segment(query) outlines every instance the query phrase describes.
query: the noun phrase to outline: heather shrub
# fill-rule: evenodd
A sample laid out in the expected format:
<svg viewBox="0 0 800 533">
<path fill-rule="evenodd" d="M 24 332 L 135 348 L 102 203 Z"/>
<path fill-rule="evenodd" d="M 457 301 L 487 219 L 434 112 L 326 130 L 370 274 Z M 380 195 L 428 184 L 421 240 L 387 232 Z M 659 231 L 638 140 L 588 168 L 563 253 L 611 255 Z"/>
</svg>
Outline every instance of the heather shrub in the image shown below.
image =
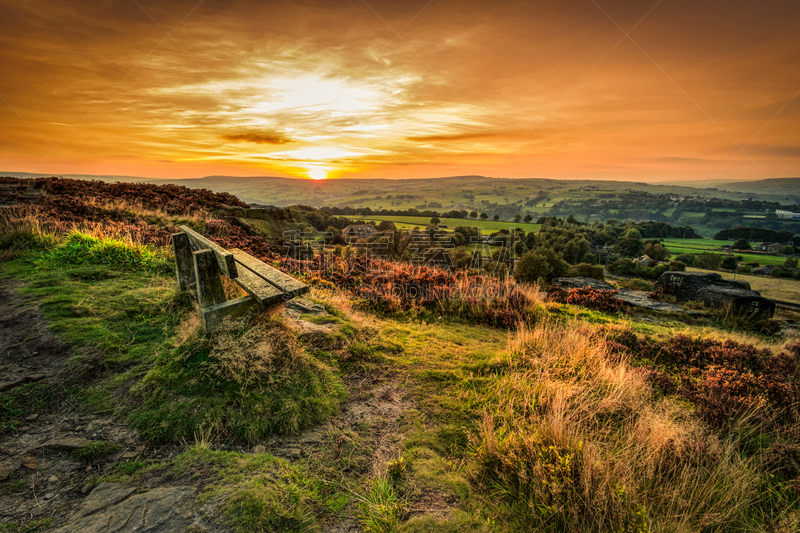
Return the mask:
<svg viewBox="0 0 800 533">
<path fill-rule="evenodd" d="M 566 291 L 557 287 L 550 289 L 549 296 L 550 300 L 555 302 L 578 305 L 591 309 L 608 312 L 616 312 L 622 309 L 623 303 L 615 297 L 618 291 L 597 289 L 591 287 L 581 288 L 576 288 Z"/>
<path fill-rule="evenodd" d="M 480 398 L 487 408 L 472 437 L 469 470 L 471 479 L 498 517 L 521 531 L 716 531 L 745 527 L 751 519 L 752 506 L 759 502 L 759 475 L 753 471 L 751 463 L 738 455 L 738 442 L 721 439 L 703 429 L 696 420 L 667 398 L 654 394 L 645 373 L 630 366 L 627 352 L 614 353 L 613 341 L 622 346 L 638 344 L 630 329 L 615 326 L 599 331 L 573 322 L 562 326 L 544 324 L 518 330 L 503 357 L 506 369 Z"/>
</svg>

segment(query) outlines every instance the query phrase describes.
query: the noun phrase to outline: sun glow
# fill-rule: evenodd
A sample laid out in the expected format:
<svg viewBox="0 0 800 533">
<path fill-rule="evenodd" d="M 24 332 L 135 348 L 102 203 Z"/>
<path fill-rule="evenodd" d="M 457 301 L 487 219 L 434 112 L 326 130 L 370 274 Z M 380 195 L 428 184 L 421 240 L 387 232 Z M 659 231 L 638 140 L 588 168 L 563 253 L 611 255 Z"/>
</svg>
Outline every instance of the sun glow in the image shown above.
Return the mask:
<svg viewBox="0 0 800 533">
<path fill-rule="evenodd" d="M 313 180 L 323 180 L 328 177 L 328 173 L 326 170 L 319 168 L 313 168 L 308 170 L 307 175 Z"/>
</svg>

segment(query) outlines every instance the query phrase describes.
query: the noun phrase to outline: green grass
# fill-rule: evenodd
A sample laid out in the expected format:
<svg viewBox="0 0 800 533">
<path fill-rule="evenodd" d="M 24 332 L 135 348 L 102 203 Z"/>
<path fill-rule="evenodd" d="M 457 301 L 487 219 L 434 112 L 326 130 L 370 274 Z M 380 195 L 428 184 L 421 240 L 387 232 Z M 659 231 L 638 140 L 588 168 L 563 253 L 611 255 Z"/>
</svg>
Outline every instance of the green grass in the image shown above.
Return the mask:
<svg viewBox="0 0 800 533">
<path fill-rule="evenodd" d="M 334 515 L 349 502 L 348 494 L 327 484 L 304 465 L 296 465 L 267 454 L 244 454 L 221 451 L 213 451 L 203 446 L 195 446 L 176 460 L 173 468 L 176 475 L 191 475 L 193 471 L 200 469 L 213 471 L 200 498 L 202 504 L 210 501 L 219 502 L 219 507 L 234 531 L 241 533 L 259 531 L 302 532 L 315 530 L 318 522 L 329 516 Z"/>
<path fill-rule="evenodd" d="M 729 252 L 725 252 L 718 249 L 724 245 L 730 245 L 731 241 L 725 241 L 701 239 L 664 239 L 664 243 L 667 247 L 669 251 L 676 255 L 687 253 L 698 254 L 705 252 L 727 255 L 731 254 L 742 257 L 744 261 L 748 262 L 755 261 L 762 265 L 782 265 L 786 259 L 785 257 L 762 254 L 749 253 L 736 250 Z"/>
<path fill-rule="evenodd" d="M 59 388 L 41 383 L 29 383 L 3 393 L 0 397 L 0 435 L 13 431 L 23 424 L 25 418 L 41 409 L 46 408 L 53 404 L 62 394 Z"/>
<path fill-rule="evenodd" d="M 72 234 L 60 246 L 28 253 L 4 264 L 2 275 L 23 281 L 22 293 L 32 298 L 58 333 L 82 354 L 69 361 L 64 380 L 68 390 L 94 411 L 112 411 L 125 418 L 150 441 L 162 443 L 193 439 L 197 433 L 209 432 L 235 440 L 251 442 L 277 432 L 295 432 L 335 414 L 344 391 L 334 356 L 324 363 L 303 349 L 280 321 L 262 321 L 246 326 L 232 325 L 222 333 L 209 337 L 199 331 L 198 311 L 189 295 L 178 292 L 173 274 L 164 268 L 161 252 L 142 247 Z M 2 430 L 14 429 L 26 415 L 43 406 L 53 394 L 28 394 L 41 386 L 32 384 L 3 396 Z"/>
</svg>

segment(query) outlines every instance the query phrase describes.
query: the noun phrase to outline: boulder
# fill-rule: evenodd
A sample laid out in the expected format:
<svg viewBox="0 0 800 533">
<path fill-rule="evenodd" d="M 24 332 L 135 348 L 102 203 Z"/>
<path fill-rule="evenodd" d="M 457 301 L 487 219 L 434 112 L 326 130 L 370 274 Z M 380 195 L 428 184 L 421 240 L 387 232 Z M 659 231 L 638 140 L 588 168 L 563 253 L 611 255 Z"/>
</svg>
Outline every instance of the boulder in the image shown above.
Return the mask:
<svg viewBox="0 0 800 533">
<path fill-rule="evenodd" d="M 742 281 L 724 280 L 720 274 L 700 272 L 674 272 L 670 271 L 661 275 L 654 285 L 654 289 L 674 296 L 680 301 L 699 301 L 708 307 L 715 308 L 722 308 L 730 305 L 735 312 L 755 317 L 772 317 L 775 311 L 775 303 L 762 297 L 758 291 L 751 290 L 749 283 Z"/>
</svg>

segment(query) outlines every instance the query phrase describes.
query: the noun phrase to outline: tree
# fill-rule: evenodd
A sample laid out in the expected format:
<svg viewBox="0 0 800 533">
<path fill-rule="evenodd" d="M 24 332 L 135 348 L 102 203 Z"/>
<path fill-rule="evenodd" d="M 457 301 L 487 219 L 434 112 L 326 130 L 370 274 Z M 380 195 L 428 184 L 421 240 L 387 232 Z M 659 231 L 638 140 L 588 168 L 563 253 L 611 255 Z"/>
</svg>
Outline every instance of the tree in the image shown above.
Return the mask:
<svg viewBox="0 0 800 533">
<path fill-rule="evenodd" d="M 744 238 L 738 238 L 732 246 L 732 249 L 737 250 L 751 250 L 752 247 L 748 240 Z"/>
<path fill-rule="evenodd" d="M 530 223 L 532 220 L 532 216 L 529 214 L 525 216 L 523 220 L 526 223 Z"/>
<path fill-rule="evenodd" d="M 705 252 L 695 256 L 693 266 L 697 268 L 712 270 L 717 270 L 720 268 L 722 261 L 722 257 L 721 255 Z"/>
<path fill-rule="evenodd" d="M 377 227 L 378 231 L 395 231 L 396 228 L 394 223 L 393 222 L 388 220 L 384 220 L 379 223 Z"/>
<path fill-rule="evenodd" d="M 641 239 L 625 237 L 617 241 L 614 246 L 615 250 L 621 255 L 629 257 L 637 257 L 641 255 L 644 249 L 644 246 Z"/>
<path fill-rule="evenodd" d="M 790 255 L 794 253 L 794 247 L 792 246 L 784 246 L 781 250 L 781 254 L 786 255 Z"/>
<path fill-rule="evenodd" d="M 499 221 L 500 216 L 496 214 L 493 216 L 493 220 L 495 221 Z"/>
<path fill-rule="evenodd" d="M 438 217 L 433 217 L 430 219 L 430 223 L 434 225 L 437 225 L 442 222 L 441 221 Z"/>
<path fill-rule="evenodd" d="M 522 282 L 535 283 L 541 278 L 549 281 L 555 277 L 559 277 L 566 272 L 568 266 L 552 249 L 546 248 L 539 248 L 527 252 L 518 260 L 514 270 L 514 278 L 518 281 Z"/>
<path fill-rule="evenodd" d="M 480 219 L 485 220 L 489 219 L 488 218 L 488 215 L 485 213 L 481 213 L 480 215 Z"/>
<path fill-rule="evenodd" d="M 799 259 L 791 257 L 787 257 L 783 265 L 784 267 L 791 268 L 796 268 L 798 264 L 798 260 Z"/>
<path fill-rule="evenodd" d="M 516 222 L 519 222 L 522 218 L 523 217 L 519 214 L 515 214 L 513 219 L 515 223 Z"/>
<path fill-rule="evenodd" d="M 469 213 L 469 217 L 472 218 L 478 218 L 478 213 L 475 211 L 473 211 Z"/>
<path fill-rule="evenodd" d="M 731 256 L 726 256 L 721 263 L 721 267 L 726 270 L 732 271 L 736 269 L 738 265 L 738 262 L 735 257 Z"/>
<path fill-rule="evenodd" d="M 669 258 L 671 254 L 668 249 L 659 243 L 654 244 L 650 243 L 644 246 L 644 254 L 648 255 L 652 259 L 659 261 L 663 261 Z"/>
</svg>

